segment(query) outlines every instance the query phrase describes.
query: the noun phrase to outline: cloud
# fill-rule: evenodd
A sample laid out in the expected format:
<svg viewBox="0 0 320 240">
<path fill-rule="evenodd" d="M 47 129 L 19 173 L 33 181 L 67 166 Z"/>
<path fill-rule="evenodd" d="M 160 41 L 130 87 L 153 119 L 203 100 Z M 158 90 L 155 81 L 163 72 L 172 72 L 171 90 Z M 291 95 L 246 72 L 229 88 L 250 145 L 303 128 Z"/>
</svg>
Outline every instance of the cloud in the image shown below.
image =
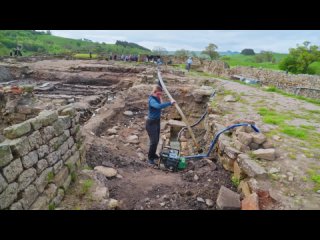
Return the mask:
<svg viewBox="0 0 320 240">
<path fill-rule="evenodd" d="M 287 53 L 289 48 L 296 47 L 296 44 L 301 44 L 305 41 L 309 41 L 313 44 L 320 45 L 320 30 L 52 30 L 52 34 L 59 36 L 78 39 L 82 38 L 86 38 L 96 42 L 114 43 L 118 40 L 132 42 L 136 43 L 150 49 L 159 46 L 163 47 L 170 51 L 174 51 L 182 48 L 193 51 L 201 51 L 210 43 L 215 43 L 218 47 L 218 51 L 240 51 L 245 48 L 252 48 L 257 52 L 264 50 Z"/>
</svg>

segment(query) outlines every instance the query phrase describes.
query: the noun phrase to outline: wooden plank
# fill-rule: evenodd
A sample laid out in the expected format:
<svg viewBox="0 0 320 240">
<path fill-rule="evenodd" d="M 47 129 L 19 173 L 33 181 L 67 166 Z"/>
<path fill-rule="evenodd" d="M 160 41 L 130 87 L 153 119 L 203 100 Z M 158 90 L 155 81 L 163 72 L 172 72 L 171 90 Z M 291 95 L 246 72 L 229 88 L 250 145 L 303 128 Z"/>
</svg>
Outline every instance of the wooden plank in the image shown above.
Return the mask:
<svg viewBox="0 0 320 240">
<path fill-rule="evenodd" d="M 177 102 L 176 103 L 175 105 L 174 105 L 182 118 L 182 119 L 186 125 L 195 145 L 197 150 L 199 150 L 199 146 L 197 142 L 193 132 L 184 114 L 179 106 Z M 158 77 L 162 87 L 168 96 L 171 101 L 174 100 L 173 98 L 167 89 L 162 79 L 161 74 L 159 68 L 158 69 Z"/>
</svg>

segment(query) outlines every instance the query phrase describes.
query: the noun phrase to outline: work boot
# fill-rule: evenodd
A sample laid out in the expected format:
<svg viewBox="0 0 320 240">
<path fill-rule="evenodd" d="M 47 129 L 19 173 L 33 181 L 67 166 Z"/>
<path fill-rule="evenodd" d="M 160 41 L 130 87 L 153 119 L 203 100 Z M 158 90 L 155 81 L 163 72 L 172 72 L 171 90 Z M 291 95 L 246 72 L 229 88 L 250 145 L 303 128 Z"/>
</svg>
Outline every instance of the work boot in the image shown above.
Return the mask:
<svg viewBox="0 0 320 240">
<path fill-rule="evenodd" d="M 155 163 L 153 159 L 150 160 L 149 158 L 148 163 L 150 165 L 154 165 Z"/>
<path fill-rule="evenodd" d="M 154 160 L 154 165 L 159 165 L 160 159 L 159 158 L 157 159 Z"/>
</svg>

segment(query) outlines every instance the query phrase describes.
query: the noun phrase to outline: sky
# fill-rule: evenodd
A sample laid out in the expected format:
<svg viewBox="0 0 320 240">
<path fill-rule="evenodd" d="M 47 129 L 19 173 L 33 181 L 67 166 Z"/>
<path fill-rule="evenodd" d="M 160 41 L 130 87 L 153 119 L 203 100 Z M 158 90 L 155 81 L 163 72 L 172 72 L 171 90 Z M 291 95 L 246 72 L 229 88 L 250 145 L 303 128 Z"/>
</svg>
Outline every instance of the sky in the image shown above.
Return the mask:
<svg viewBox="0 0 320 240">
<path fill-rule="evenodd" d="M 192 51 L 202 51 L 209 43 L 213 43 L 218 46 L 218 51 L 236 51 L 241 52 L 242 49 L 249 48 L 254 49 L 255 52 L 266 51 L 271 51 L 281 53 L 288 53 L 290 48 L 307 41 L 314 45 L 320 45 L 320 30 L 51 30 L 52 34 L 58 36 L 76 39 L 85 38 L 97 42 L 114 43 L 118 40 L 136 43 L 151 50 L 155 47 L 162 47 L 169 51 L 175 51 L 180 49 L 184 49 Z"/>
</svg>

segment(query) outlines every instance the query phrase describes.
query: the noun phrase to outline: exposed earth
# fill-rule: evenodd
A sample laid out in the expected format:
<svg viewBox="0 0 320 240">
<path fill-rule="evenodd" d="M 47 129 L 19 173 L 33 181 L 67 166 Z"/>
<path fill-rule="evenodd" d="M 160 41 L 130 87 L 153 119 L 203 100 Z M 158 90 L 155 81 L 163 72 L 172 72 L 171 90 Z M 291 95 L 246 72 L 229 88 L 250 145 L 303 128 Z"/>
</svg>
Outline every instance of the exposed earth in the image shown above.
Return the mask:
<svg viewBox="0 0 320 240">
<path fill-rule="evenodd" d="M 164 210 L 218 210 L 217 199 L 222 186 L 239 193 L 242 201 L 245 197 L 238 188 L 239 182 L 232 180 L 233 173 L 225 169 L 215 151 L 210 158 L 188 161 L 187 168 L 181 171 L 173 172 L 162 168 L 149 166 L 146 161 L 149 141 L 145 127 L 148 105 L 147 98 L 157 80 L 157 68 L 152 64 L 112 62 L 92 60 L 52 60 L 36 61 L 31 60 L 24 62 L 2 62 L 3 66 L 20 68 L 27 67 L 26 76 L 17 82 L 35 85 L 34 93 L 38 100 L 35 104 L 40 107 L 49 109 L 56 105 L 73 104 L 80 113 L 81 132 L 85 136 L 86 156 L 86 164 L 77 170 L 72 182 L 62 201 L 56 209 L 70 209 L 74 210 L 95 209 Z M 275 159 L 271 161 L 256 159 L 254 160 L 266 170 L 266 177 L 259 180 L 259 187 L 269 191 L 268 199 L 264 202 L 263 197 L 259 195 L 259 209 L 320 209 L 320 193 L 315 179 L 320 169 L 320 106 L 272 92 L 266 92 L 264 88 L 241 84 L 235 81 L 203 76 L 197 72 L 189 72 L 169 66 L 161 66 L 161 73 L 170 92 L 188 118 L 189 123 L 195 123 L 210 106 L 213 111 L 211 116 L 194 128 L 194 132 L 203 152 L 207 151 L 212 138 L 205 126 L 209 120 L 226 127 L 230 123 L 239 119 L 252 120 L 266 137 L 270 146 L 275 149 Z M 161 122 L 161 137 L 158 154 L 162 147 L 175 143 L 177 132 L 182 128 L 170 122 L 171 120 L 182 121 L 174 106 L 163 110 Z M 180 144 L 183 155 L 196 154 L 189 134 L 185 131 Z M 292 135 L 292 128 L 305 130 L 303 135 Z M 274 116 L 273 121 L 266 119 L 266 116 Z M 214 90 L 216 94 L 212 97 Z"/>
</svg>

